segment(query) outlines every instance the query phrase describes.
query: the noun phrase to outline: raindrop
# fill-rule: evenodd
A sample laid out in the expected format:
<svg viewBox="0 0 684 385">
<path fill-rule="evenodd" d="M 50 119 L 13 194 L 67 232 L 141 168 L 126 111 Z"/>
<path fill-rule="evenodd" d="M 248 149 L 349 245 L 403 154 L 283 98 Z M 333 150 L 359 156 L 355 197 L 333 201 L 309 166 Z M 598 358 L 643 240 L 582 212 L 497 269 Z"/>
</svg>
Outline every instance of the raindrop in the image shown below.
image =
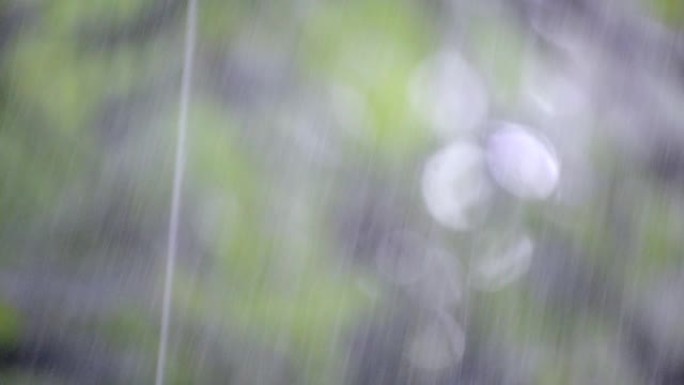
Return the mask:
<svg viewBox="0 0 684 385">
<path fill-rule="evenodd" d="M 410 341 L 406 354 L 408 361 L 416 368 L 431 371 L 436 371 L 446 369 L 458 365 L 463 357 L 465 351 L 466 339 L 465 333 L 459 325 L 449 315 L 444 315 L 429 321 L 423 325 L 419 325 L 418 329 L 413 337 Z"/>
<path fill-rule="evenodd" d="M 488 99 L 485 87 L 481 78 L 476 72 L 459 54 L 452 52 L 444 52 L 436 55 L 426 60 L 417 70 L 410 84 L 409 93 L 413 107 L 429 121 L 438 135 L 443 138 L 453 138 L 456 134 L 472 132 L 485 118 L 488 108 Z"/>
<path fill-rule="evenodd" d="M 559 181 L 560 173 L 560 166 L 556 155 L 550 144 L 530 133 L 528 129 L 521 125 L 510 123 L 504 123 L 489 139 L 487 144 L 486 157 L 489 170 L 493 178 L 503 189 L 516 196 L 523 199 L 544 199 L 549 197 L 554 191 Z"/>
<path fill-rule="evenodd" d="M 469 229 L 483 216 L 486 204 L 492 194 L 492 187 L 486 175 L 485 168 L 485 160 L 483 152 L 477 145 L 469 142 L 457 141 L 444 148 L 431 157 L 425 165 L 422 180 L 422 193 L 428 212 L 441 224 L 454 230 L 460 231 Z"/>
<path fill-rule="evenodd" d="M 470 275 L 470 284 L 476 288 L 485 291 L 497 291 L 516 281 L 521 277 L 529 270 L 532 258 L 534 247 L 533 241 L 527 236 L 522 237 L 502 247 L 499 245 L 494 246 L 484 257 L 474 261 Z"/>
</svg>

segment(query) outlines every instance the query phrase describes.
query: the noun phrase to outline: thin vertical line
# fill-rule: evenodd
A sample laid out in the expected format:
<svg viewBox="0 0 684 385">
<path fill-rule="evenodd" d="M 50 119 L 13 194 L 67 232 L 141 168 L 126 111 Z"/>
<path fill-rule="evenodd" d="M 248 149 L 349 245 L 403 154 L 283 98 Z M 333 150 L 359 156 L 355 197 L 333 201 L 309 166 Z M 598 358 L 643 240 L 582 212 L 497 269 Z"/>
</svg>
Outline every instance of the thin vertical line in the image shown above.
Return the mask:
<svg viewBox="0 0 684 385">
<path fill-rule="evenodd" d="M 183 63 L 180 96 L 174 171 L 168 235 L 162 306 L 160 339 L 158 349 L 155 381 L 155 385 L 163 385 L 166 367 L 173 286 L 177 253 L 177 244 L 183 182 L 186 159 L 186 141 L 188 121 L 188 115 L 193 67 L 193 61 L 196 36 L 197 0 L 188 0 L 187 8 Z"/>
</svg>

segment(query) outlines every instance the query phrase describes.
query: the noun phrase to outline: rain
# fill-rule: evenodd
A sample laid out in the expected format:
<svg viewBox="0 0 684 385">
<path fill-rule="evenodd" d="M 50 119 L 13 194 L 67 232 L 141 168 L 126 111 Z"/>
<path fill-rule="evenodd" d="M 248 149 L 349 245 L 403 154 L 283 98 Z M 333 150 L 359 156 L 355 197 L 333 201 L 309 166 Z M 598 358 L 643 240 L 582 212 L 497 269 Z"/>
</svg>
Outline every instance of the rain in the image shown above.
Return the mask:
<svg viewBox="0 0 684 385">
<path fill-rule="evenodd" d="M 0 3 L 0 385 L 133 384 L 352 385 L 684 385 L 684 4 L 679 0 L 60 0 L 7 0 Z"/>
</svg>

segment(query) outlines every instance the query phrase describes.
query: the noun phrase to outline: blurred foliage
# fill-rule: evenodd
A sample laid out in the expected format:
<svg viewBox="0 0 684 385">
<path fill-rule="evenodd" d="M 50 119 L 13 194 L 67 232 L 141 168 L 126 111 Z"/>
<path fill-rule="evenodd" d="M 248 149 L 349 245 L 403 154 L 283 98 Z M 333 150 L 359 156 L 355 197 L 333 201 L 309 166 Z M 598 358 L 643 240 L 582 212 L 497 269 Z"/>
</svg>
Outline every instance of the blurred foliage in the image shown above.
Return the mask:
<svg viewBox="0 0 684 385">
<path fill-rule="evenodd" d="M 15 345 L 18 341 L 19 335 L 21 331 L 21 319 L 16 310 L 4 303 L 0 303 L 0 351 L 4 350 Z"/>
<path fill-rule="evenodd" d="M 364 139 L 368 146 L 382 155 L 402 156 L 420 149 L 426 138 L 424 125 L 406 105 L 409 98 L 407 85 L 413 70 L 432 48 L 431 26 L 419 17 L 421 10 L 415 3 L 408 1 L 351 1 L 343 4 L 332 2 L 314 8 L 304 27 L 302 37 L 304 69 L 312 69 L 314 74 L 320 74 L 324 80 L 342 83 L 360 93 L 369 106 L 371 123 L 364 135 Z"/>
<path fill-rule="evenodd" d="M 193 346 L 190 329 L 216 326 L 216 339 L 227 344 L 227 361 L 253 375 L 251 357 L 263 358 L 264 368 L 284 356 L 297 384 L 342 384 L 350 338 L 359 319 L 380 307 L 385 296 L 369 294 L 358 281 L 369 280 L 368 286 L 385 288 L 377 278 L 339 261 L 349 257 L 340 248 L 338 234 L 326 211 L 345 194 L 363 194 L 356 185 L 330 192 L 330 177 L 308 169 L 298 178 L 286 163 L 300 154 L 288 145 L 266 146 L 280 123 L 224 98 L 212 87 L 226 80 L 210 74 L 230 67 L 244 36 L 267 36 L 266 47 L 286 45 L 295 68 L 278 68 L 286 77 L 318 91 L 340 85 L 358 95 L 369 116 L 358 138 L 360 146 L 342 147 L 341 154 L 374 170 L 335 167 L 332 172 L 351 173 L 352 185 L 377 170 L 397 172 L 401 191 L 414 199 L 392 210 L 409 212 L 416 203 L 413 169 L 434 142 L 426 123 L 409 105 L 408 84 L 418 64 L 440 48 L 440 28 L 433 8 L 418 1 L 358 0 L 298 5 L 285 2 L 203 0 L 200 4 L 197 83 L 192 99 L 181 259 L 175 294 L 176 349 L 170 363 L 171 383 L 214 383 L 228 374 L 239 384 L 239 368 L 202 370 L 204 363 L 181 345 Z M 177 112 L 177 79 L 180 72 L 183 22 L 180 1 L 101 0 L 97 1 L 26 1 L 0 5 L 3 11 L 19 7 L 32 16 L 3 50 L 0 71 L 0 222 L 2 240 L 24 235 L 32 242 L 44 242 L 59 266 L 82 273 L 127 263 L 134 269 L 151 271 L 152 276 L 120 274 L 119 281 L 150 280 L 150 292 L 162 281 L 158 245 L 164 243 Z M 557 236 L 569 240 L 583 251 L 582 262 L 597 270 L 608 270 L 619 280 L 646 286 L 680 261 L 682 224 L 679 197 L 646 178 L 619 175 L 619 180 L 601 181 L 597 193 L 579 209 L 540 204 L 511 204 L 509 196 L 500 199 L 514 208 L 496 213 L 518 217 L 495 219 L 527 228 L 538 238 Z M 472 294 L 470 317 L 480 333 L 497 337 L 501 346 L 533 346 L 548 354 L 533 376 L 537 384 L 578 384 L 576 373 L 599 364 L 582 359 L 582 344 L 609 339 L 618 332 L 604 317 L 569 308 L 552 312 L 521 282 L 502 292 Z M 497 113 L 525 116 L 516 110 L 526 61 L 534 54 L 522 29 L 498 17 L 470 19 L 465 52 L 484 76 Z M 146 358 L 136 375 L 148 381 L 156 347 L 156 310 L 142 304 L 114 309 L 94 328 L 120 354 L 133 350 Z M 118 127 L 122 141 L 109 138 L 101 122 L 111 103 L 149 92 L 155 100 Z M 16 305 L 0 302 L 0 349 L 21 343 L 24 321 Z M 585 155 L 601 174 L 615 174 L 619 149 L 601 147 Z M 675 0 L 659 0 L 649 6 L 666 22 L 681 27 L 684 8 Z M 612 210 L 621 205 L 637 207 L 625 221 L 636 236 L 626 248 L 616 231 Z M 0 368 L 0 383 L 60 383 L 20 369 Z M 446 242 L 467 257 L 474 253 L 465 237 L 445 235 Z M 0 255 L 0 268 L 28 252 L 8 243 Z M 265 109 L 275 110 L 300 95 L 287 82 L 287 91 Z M 102 223 L 119 214 L 130 233 L 114 230 Z M 397 227 L 424 227 L 423 217 L 405 219 Z M 226 92 L 240 93 L 250 86 L 234 81 Z M 86 220 L 101 205 L 114 207 L 93 220 Z M 141 251 L 134 248 L 131 233 L 143 233 Z M 48 230 L 36 236 L 29 232 L 47 223 Z M 64 230 L 68 218 L 78 228 Z"/>
<path fill-rule="evenodd" d="M 682 2 L 674 0 L 649 0 L 643 2 L 647 9 L 648 9 L 658 18 L 664 21 L 670 25 L 679 29 L 684 26 L 684 5 Z"/>
</svg>

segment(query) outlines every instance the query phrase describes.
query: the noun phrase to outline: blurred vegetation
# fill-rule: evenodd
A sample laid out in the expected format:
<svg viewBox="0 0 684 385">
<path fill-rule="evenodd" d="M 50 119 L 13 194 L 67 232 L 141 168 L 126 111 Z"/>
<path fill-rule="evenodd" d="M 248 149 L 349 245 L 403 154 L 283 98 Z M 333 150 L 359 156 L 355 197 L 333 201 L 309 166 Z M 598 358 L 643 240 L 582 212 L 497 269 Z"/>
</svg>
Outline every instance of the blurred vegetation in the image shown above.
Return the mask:
<svg viewBox="0 0 684 385">
<path fill-rule="evenodd" d="M 642 383 L 637 365 L 627 365 L 609 348 L 623 337 L 623 314 L 612 313 L 612 306 L 624 310 L 681 265 L 682 235 L 681 193 L 653 175 L 641 157 L 627 152 L 611 135 L 612 115 L 583 111 L 593 122 L 576 130 L 589 130 L 593 147 L 584 153 L 594 191 L 579 207 L 551 202 L 521 203 L 498 191 L 492 228 L 455 235 L 435 224 L 422 207 L 419 175 L 426 157 L 442 145 L 429 129 L 430 123 L 410 106 L 409 85 L 416 68 L 437 50 L 456 47 L 481 73 L 492 104 L 488 119 L 521 119 L 530 124 L 539 123 L 522 105 L 528 61 L 537 60 L 553 67 L 558 58 L 538 45 L 527 24 L 504 6 L 486 7 L 456 1 L 463 13 L 451 13 L 451 2 L 402 0 L 302 1 L 285 2 L 200 0 L 196 65 L 194 74 L 179 270 L 176 284 L 168 383 L 305 384 L 365 383 L 356 366 L 381 359 L 353 344 L 372 322 L 414 322 L 427 314 L 426 304 L 410 302 L 383 280 L 370 260 L 384 232 L 407 230 L 425 234 L 460 258 L 466 270 L 475 262 L 480 244 L 502 239 L 523 228 L 550 254 L 573 254 L 571 267 L 555 273 L 542 270 L 544 289 L 531 288 L 524 279 L 499 292 L 468 292 L 462 308 L 448 310 L 467 325 L 468 343 L 491 345 L 513 357 L 500 360 L 524 371 L 522 383 L 543 384 Z M 4 1 L 0 8 L 0 117 L 0 291 L 0 384 L 124 383 L 151 383 L 157 346 L 160 293 L 173 160 L 185 5 L 179 0 Z M 646 5 L 637 15 L 678 30 L 682 25 L 684 6 L 665 0 Z M 449 383 L 458 373 L 448 373 L 433 383 Z M 344 232 L 347 215 L 354 224 L 351 235 Z M 432 383 L 417 375 L 404 383 Z M 560 143 L 568 133 L 548 135 Z M 574 270 L 580 265 L 589 272 L 587 278 Z M 473 139 L 483 144 L 485 133 Z"/>
</svg>

